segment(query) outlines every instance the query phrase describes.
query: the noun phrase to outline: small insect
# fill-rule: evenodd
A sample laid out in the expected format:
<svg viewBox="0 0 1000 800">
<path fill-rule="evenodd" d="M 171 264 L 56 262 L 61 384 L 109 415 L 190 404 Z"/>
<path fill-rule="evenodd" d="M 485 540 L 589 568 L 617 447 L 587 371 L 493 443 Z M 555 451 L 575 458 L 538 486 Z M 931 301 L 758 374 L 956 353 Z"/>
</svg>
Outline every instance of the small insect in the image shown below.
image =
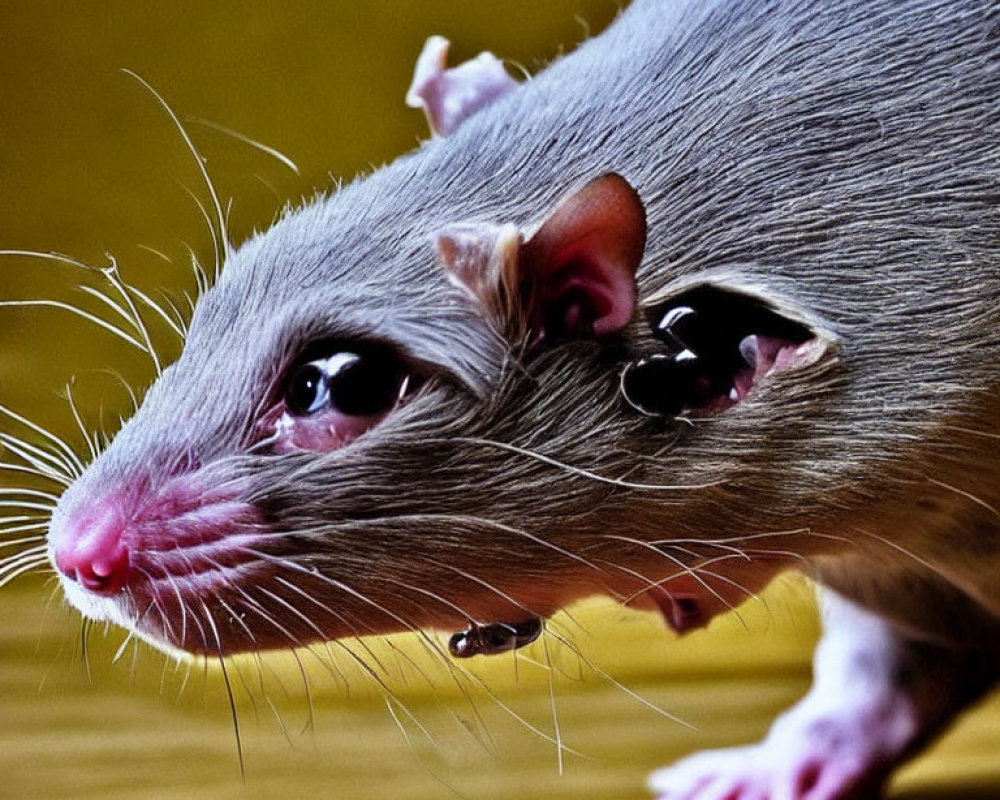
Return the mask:
<svg viewBox="0 0 1000 800">
<path fill-rule="evenodd" d="M 467 630 L 455 633 L 449 639 L 449 651 L 455 658 L 467 658 L 478 654 L 491 655 L 510 651 L 526 646 L 538 638 L 542 630 L 542 621 L 538 618 L 533 618 L 524 622 L 513 624 L 495 622 L 484 625 L 472 624 Z"/>
</svg>

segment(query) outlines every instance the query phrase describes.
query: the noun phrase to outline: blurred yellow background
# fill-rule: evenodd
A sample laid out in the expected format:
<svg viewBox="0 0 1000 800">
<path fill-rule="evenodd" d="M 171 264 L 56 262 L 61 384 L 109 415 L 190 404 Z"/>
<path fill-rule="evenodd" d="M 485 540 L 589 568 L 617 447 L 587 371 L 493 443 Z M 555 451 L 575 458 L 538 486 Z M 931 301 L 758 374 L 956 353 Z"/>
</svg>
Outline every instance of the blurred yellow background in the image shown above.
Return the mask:
<svg viewBox="0 0 1000 800">
<path fill-rule="evenodd" d="M 119 655 L 120 631 L 92 630 L 86 664 L 82 658 L 79 620 L 63 604 L 50 575 L 38 575 L 0 589 L 0 798 L 253 798 L 318 796 L 336 798 L 644 798 L 644 773 L 694 749 L 748 741 L 763 734 L 771 717 L 805 690 L 816 625 L 809 587 L 794 580 L 702 632 L 678 641 L 653 617 L 594 602 L 554 621 L 571 646 L 538 643 L 515 655 L 451 666 L 432 657 L 412 638 L 340 646 L 229 664 L 242 740 L 246 782 L 241 782 L 230 708 L 217 665 L 177 666 L 148 648 L 129 643 Z M 456 62 L 487 48 L 532 72 L 608 22 L 618 10 L 615 0 L 505 0 L 501 2 L 264 2 L 71 2 L 0 3 L 0 248 L 62 252 L 101 267 L 113 256 L 127 279 L 152 295 L 163 289 L 176 301 L 194 288 L 188 248 L 210 265 L 212 240 L 193 196 L 209 202 L 194 161 L 157 101 L 123 69 L 133 70 L 159 91 L 188 127 L 224 200 L 235 242 L 269 223 L 282 205 L 392 159 L 427 135 L 422 115 L 402 105 L 414 61 L 426 36 L 437 32 L 451 38 Z M 0 400 L 85 449 L 64 395 L 69 380 L 88 425 L 112 430 L 130 405 L 121 381 L 142 388 L 153 375 L 147 357 L 64 311 L 0 309 Z M 1000 798 L 1000 725 L 995 699 L 900 777 L 894 794 L 908 798 Z M 76 287 L 91 277 L 37 258 L 0 258 L 0 300 L 48 298 L 101 308 Z M 219 125 L 276 148 L 297 163 L 298 172 L 219 129 Z M 176 354 L 178 344 L 164 327 L 154 333 L 161 353 Z"/>
</svg>

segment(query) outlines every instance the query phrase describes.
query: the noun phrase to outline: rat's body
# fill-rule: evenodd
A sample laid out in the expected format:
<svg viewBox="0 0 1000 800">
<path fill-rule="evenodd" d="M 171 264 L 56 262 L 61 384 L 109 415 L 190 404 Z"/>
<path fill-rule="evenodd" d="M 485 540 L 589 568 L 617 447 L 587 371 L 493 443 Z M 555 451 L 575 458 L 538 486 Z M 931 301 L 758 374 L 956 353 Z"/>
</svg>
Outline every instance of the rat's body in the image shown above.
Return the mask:
<svg viewBox="0 0 1000 800">
<path fill-rule="evenodd" d="M 873 781 L 991 683 L 1000 667 L 1000 460 L 997 456 L 1000 372 L 1000 13 L 991 2 L 643 2 L 605 33 L 412 155 L 290 215 L 233 253 L 216 287 L 199 301 L 184 351 L 108 449 L 61 500 L 49 539 L 69 597 L 87 614 L 120 622 L 162 646 L 212 654 L 289 645 L 350 634 L 538 618 L 595 591 L 658 604 L 678 629 L 694 627 L 798 562 L 858 605 L 832 600 L 831 618 L 841 629 L 820 647 L 816 693 L 775 727 L 770 749 L 690 764 L 657 779 L 686 798 L 746 784 L 770 798 L 784 780 L 801 783 L 800 797 L 840 797 L 856 780 Z M 803 332 L 775 346 L 807 356 L 755 376 L 749 396 L 675 419 L 647 418 L 621 401 L 618 378 L 626 364 L 658 347 L 634 301 L 643 306 L 696 297 L 709 322 L 720 297 L 736 297 Z M 316 405 L 293 389 L 305 365 L 332 379 L 356 360 L 401 376 L 390 402 L 363 413 Z M 495 265 L 515 271 L 513 286 L 491 284 Z M 634 293 L 621 285 L 622 263 L 637 267 Z"/>
</svg>

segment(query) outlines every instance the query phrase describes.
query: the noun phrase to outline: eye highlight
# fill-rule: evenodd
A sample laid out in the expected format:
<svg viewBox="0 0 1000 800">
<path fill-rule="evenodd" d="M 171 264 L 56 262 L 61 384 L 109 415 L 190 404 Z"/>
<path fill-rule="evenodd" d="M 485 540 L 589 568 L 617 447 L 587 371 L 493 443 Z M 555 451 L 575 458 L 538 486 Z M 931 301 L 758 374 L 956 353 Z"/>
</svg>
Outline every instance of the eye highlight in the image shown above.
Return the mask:
<svg viewBox="0 0 1000 800">
<path fill-rule="evenodd" d="M 312 362 L 299 368 L 290 382 L 285 398 L 288 411 L 297 416 L 303 416 L 314 413 L 324 407 L 328 399 L 327 376 L 321 366 L 324 362 Z"/>
</svg>

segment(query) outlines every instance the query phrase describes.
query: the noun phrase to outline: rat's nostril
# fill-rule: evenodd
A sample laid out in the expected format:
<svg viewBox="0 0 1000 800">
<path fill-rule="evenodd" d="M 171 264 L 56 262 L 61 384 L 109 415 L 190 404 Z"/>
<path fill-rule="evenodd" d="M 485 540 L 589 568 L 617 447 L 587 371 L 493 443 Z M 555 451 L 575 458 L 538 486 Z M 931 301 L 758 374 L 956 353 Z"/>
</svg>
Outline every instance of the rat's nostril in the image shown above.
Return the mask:
<svg viewBox="0 0 1000 800">
<path fill-rule="evenodd" d="M 114 514 L 103 514 L 81 519 L 68 519 L 53 532 L 53 559 L 57 568 L 65 577 L 78 583 L 87 590 L 98 594 L 109 595 L 116 593 L 127 583 L 129 575 L 129 553 L 122 539 L 122 525 Z"/>
<path fill-rule="evenodd" d="M 122 547 L 110 558 L 106 558 L 89 563 L 82 564 L 77 570 L 77 579 L 85 589 L 98 593 L 113 593 L 122 587 L 127 579 L 128 563 L 127 554 Z"/>
<path fill-rule="evenodd" d="M 101 594 L 113 594 L 120 590 L 127 582 L 129 571 L 128 551 L 121 545 L 110 551 L 95 552 L 90 548 L 84 547 L 68 550 L 57 550 L 55 554 L 56 566 L 64 576 L 76 582 L 89 591 Z"/>
</svg>

